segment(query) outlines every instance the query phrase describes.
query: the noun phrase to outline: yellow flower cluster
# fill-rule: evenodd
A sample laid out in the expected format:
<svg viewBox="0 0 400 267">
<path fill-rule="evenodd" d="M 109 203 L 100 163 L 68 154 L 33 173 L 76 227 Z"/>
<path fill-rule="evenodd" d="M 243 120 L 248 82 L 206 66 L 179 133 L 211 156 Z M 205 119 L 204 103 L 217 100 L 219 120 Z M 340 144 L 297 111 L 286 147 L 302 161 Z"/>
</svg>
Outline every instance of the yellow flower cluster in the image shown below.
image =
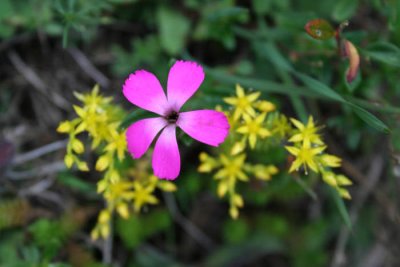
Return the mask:
<svg viewBox="0 0 400 267">
<path fill-rule="evenodd" d="M 230 112 L 225 112 L 228 118 L 231 127 L 229 137 L 222 148 L 223 151 L 215 158 L 204 152 L 200 153 L 200 164 L 198 168 L 198 172 L 208 173 L 216 171 L 213 177 L 218 181 L 217 194 L 221 198 L 227 195 L 229 199 L 230 207 L 229 211 L 232 218 L 236 219 L 239 215 L 239 209 L 245 205 L 242 196 L 236 191 L 237 181 L 246 182 L 252 177 L 264 181 L 268 181 L 279 171 L 275 166 L 267 164 L 252 164 L 246 161 L 246 148 L 255 149 L 258 140 L 266 140 L 267 137 L 272 136 L 274 130 L 273 125 L 266 120 L 271 112 L 275 110 L 275 104 L 264 100 L 259 100 L 260 92 L 254 92 L 247 94 L 241 86 L 237 84 L 236 89 L 236 96 L 224 98 L 224 101 L 233 107 Z"/>
<path fill-rule="evenodd" d="M 328 154 L 324 152 L 327 147 L 318 133 L 320 128 L 316 126 L 312 117 L 310 116 L 306 125 L 295 119 L 290 120 L 296 129 L 293 132 L 288 141 L 294 144 L 291 146 L 286 146 L 287 151 L 295 157 L 295 158 L 288 172 L 298 171 L 300 167 L 303 167 L 306 174 L 307 174 L 309 169 L 316 173 L 321 173 L 323 180 L 328 184 L 336 189 L 343 198 L 350 199 L 351 197 L 348 191 L 345 187 L 352 184 L 351 180 L 345 176 L 340 174 L 338 175 L 331 171 L 331 168 L 337 168 L 341 166 L 341 158 Z"/>
<path fill-rule="evenodd" d="M 316 126 L 311 115 L 306 125 L 295 119 L 289 119 L 284 115 L 277 112 L 274 104 L 265 100 L 260 100 L 260 92 L 246 92 L 241 86 L 237 84 L 235 96 L 224 98 L 225 102 L 231 106 L 228 112 L 219 107 L 217 109 L 224 112 L 227 116 L 231 127 L 229 136 L 223 146 L 218 149 L 219 153 L 215 158 L 203 151 L 199 156 L 200 164 L 197 171 L 204 173 L 216 172 L 213 176 L 218 183 L 217 193 L 220 198 L 228 196 L 230 207 L 230 216 L 235 219 L 239 216 L 239 209 L 244 206 L 244 199 L 237 191 L 238 182 L 247 182 L 252 177 L 259 180 L 268 181 L 278 172 L 277 166 L 266 164 L 254 164 L 249 161 L 247 151 L 266 147 L 266 145 L 280 144 L 288 141 L 293 144 L 285 147 L 288 152 L 295 157 L 288 172 L 298 171 L 302 166 L 307 174 L 309 169 L 314 172 L 322 174 L 322 179 L 329 185 L 335 188 L 343 198 L 351 199 L 350 194 L 345 187 L 353 183 L 344 175 L 332 173 L 331 168 L 337 168 L 341 166 L 341 158 L 325 153 L 326 146 L 318 132 L 321 128 Z"/>
<path fill-rule="evenodd" d="M 134 212 L 139 212 L 144 205 L 151 204 L 157 204 L 158 200 L 154 195 L 155 188 L 158 188 L 164 191 L 176 191 L 175 185 L 167 181 L 161 181 L 149 172 L 148 160 L 145 159 L 137 162 L 133 168 L 131 164 L 123 164 L 130 159 L 126 156 L 126 146 L 125 131 L 120 128 L 121 121 L 125 116 L 124 111 L 115 104 L 111 104 L 112 98 L 103 96 L 99 94 L 99 88 L 96 84 L 91 93 L 85 94 L 75 93 L 75 97 L 82 102 L 82 106 L 73 106 L 78 118 L 68 121 L 61 122 L 57 130 L 60 133 L 64 133 L 69 135 L 69 141 L 67 145 L 67 152 L 64 160 L 67 167 L 70 168 L 75 165 L 82 171 L 89 171 L 88 164 L 79 157 L 85 152 L 85 145 L 78 137 L 86 132 L 91 140 L 91 149 L 95 151 L 99 156 L 95 164 L 95 169 L 100 172 L 103 172 L 103 178 L 97 183 L 97 191 L 102 194 L 106 202 L 106 208 L 100 212 L 97 224 L 92 232 L 92 238 L 96 239 L 100 237 L 104 238 L 108 236 L 110 232 L 110 221 L 115 210 L 122 218 L 127 218 L 130 214 L 131 206 Z"/>
</svg>

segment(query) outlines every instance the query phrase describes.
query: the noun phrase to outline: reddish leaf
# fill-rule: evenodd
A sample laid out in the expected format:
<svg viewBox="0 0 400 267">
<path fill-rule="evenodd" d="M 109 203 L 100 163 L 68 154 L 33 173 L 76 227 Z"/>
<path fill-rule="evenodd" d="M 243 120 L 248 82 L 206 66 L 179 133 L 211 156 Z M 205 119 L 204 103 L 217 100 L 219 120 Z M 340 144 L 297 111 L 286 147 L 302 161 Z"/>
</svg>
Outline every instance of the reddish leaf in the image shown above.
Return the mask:
<svg viewBox="0 0 400 267">
<path fill-rule="evenodd" d="M 353 81 L 357 74 L 359 67 L 360 62 L 360 58 L 357 50 L 353 44 L 349 41 L 348 40 L 344 40 L 344 46 L 345 56 L 349 58 L 349 67 L 346 72 L 346 76 L 347 82 L 351 83 Z"/>
<path fill-rule="evenodd" d="M 305 29 L 309 35 L 315 39 L 322 40 L 327 40 L 335 36 L 335 30 L 329 22 L 323 19 L 315 19 L 310 21 L 305 25 Z"/>
</svg>

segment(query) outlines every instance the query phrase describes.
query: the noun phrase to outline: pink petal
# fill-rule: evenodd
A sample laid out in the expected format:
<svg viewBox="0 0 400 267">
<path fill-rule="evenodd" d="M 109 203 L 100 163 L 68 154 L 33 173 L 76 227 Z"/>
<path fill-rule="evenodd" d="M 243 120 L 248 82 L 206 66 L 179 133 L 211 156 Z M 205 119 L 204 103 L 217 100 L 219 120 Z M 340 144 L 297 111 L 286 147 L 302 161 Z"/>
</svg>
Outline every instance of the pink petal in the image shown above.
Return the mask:
<svg viewBox="0 0 400 267">
<path fill-rule="evenodd" d="M 181 108 L 186 101 L 195 93 L 201 84 L 204 79 L 204 72 L 202 67 L 195 62 L 187 61 L 177 61 L 171 68 L 168 76 L 167 91 L 168 101 L 173 108 L 177 111 Z"/>
<path fill-rule="evenodd" d="M 123 93 L 126 98 L 132 103 L 137 106 L 143 109 L 154 112 L 161 115 L 165 115 L 166 109 L 168 105 L 167 99 L 158 79 L 151 73 L 144 70 L 139 70 L 134 73 L 130 75 L 123 86 Z"/>
<path fill-rule="evenodd" d="M 128 150 L 131 154 L 133 158 L 139 158 L 147 151 L 153 140 L 160 130 L 167 125 L 167 121 L 160 117 L 154 118 L 143 119 L 136 122 L 129 126 L 126 133 L 126 137 Z"/>
<path fill-rule="evenodd" d="M 198 110 L 194 111 L 186 112 L 181 112 L 178 119 L 177 124 L 183 131 L 193 138 L 199 141 L 213 146 L 217 146 L 224 141 L 228 134 L 230 126 L 226 117 L 224 113 L 213 110 Z"/>
<path fill-rule="evenodd" d="M 162 132 L 159 138 L 156 143 L 153 154 L 152 163 L 154 174 L 159 178 L 172 180 L 176 178 L 179 174 L 180 170 L 180 156 L 177 142 L 176 137 L 176 125 L 168 125 Z"/>
</svg>

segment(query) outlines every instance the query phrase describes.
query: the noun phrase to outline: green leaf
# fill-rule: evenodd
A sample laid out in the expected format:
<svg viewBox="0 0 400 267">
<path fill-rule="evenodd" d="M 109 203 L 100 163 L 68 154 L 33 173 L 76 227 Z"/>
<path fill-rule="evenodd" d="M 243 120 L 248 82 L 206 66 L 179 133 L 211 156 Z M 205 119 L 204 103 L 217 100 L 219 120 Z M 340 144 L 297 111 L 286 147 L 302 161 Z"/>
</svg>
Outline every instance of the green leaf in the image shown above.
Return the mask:
<svg viewBox="0 0 400 267">
<path fill-rule="evenodd" d="M 372 127 L 380 131 L 387 133 L 390 131 L 387 125 L 380 120 L 375 116 L 366 110 L 349 101 L 345 100 L 342 96 L 326 85 L 315 79 L 309 76 L 302 74 L 298 72 L 293 72 L 297 77 L 303 81 L 306 86 L 313 91 L 318 93 L 332 100 L 335 100 L 340 102 L 351 106 L 353 110 L 361 119 Z"/>
<path fill-rule="evenodd" d="M 143 232 L 142 234 L 141 227 L 142 225 L 140 220 L 138 216 L 134 215 L 133 215 L 128 218 L 129 219 L 125 219 L 118 217 L 118 218 L 116 222 L 116 230 L 123 243 L 127 248 L 131 249 L 136 247 L 143 241 L 144 237 Z"/>
<path fill-rule="evenodd" d="M 70 172 L 66 171 L 67 172 L 62 172 L 58 175 L 57 180 L 62 184 L 73 189 L 86 194 L 90 194 L 93 196 L 97 195 L 95 186 L 73 175 Z"/>
<path fill-rule="evenodd" d="M 362 108 L 350 102 L 347 103 L 352 107 L 352 110 L 364 121 L 372 127 L 380 131 L 387 133 L 391 132 L 390 131 L 389 127 L 384 123 L 380 120 L 374 115 Z"/>
<path fill-rule="evenodd" d="M 319 81 L 311 77 L 306 75 L 299 72 L 293 72 L 295 76 L 297 76 L 309 89 L 318 94 L 329 99 L 345 103 L 346 101 L 342 96 L 326 85 Z"/>
<path fill-rule="evenodd" d="M 164 8 L 160 8 L 157 15 L 160 38 L 162 47 L 171 55 L 177 55 L 183 50 L 188 32 L 190 28 L 190 23 L 188 19 L 182 15 L 172 10 Z"/>
<path fill-rule="evenodd" d="M 332 197 L 336 206 L 343 221 L 350 230 L 352 229 L 352 223 L 348 212 L 343 200 L 340 196 L 338 192 L 333 188 L 329 186 L 328 186 Z"/>
<path fill-rule="evenodd" d="M 217 80 L 224 83 L 235 84 L 239 84 L 245 87 L 267 93 L 275 93 L 287 95 L 298 95 L 312 97 L 317 97 L 318 95 L 314 93 L 299 87 L 282 85 L 282 84 L 266 80 L 257 79 L 253 78 L 248 78 L 235 75 L 227 74 L 222 71 L 205 67 L 203 66 L 205 70 L 207 75 L 212 77 Z M 234 94 L 234 87 L 232 87 L 232 90 L 225 93 L 230 94 Z"/>
<path fill-rule="evenodd" d="M 315 19 L 310 21 L 305 25 L 305 29 L 308 34 L 315 39 L 320 40 L 327 40 L 335 36 L 335 30 L 329 22 L 323 19 Z"/>
<path fill-rule="evenodd" d="M 400 67 L 400 48 L 395 45 L 391 43 L 385 42 L 379 42 L 368 46 L 366 50 L 362 50 L 363 54 L 369 56 L 371 59 L 379 61 L 386 64 L 398 67 Z"/>
<path fill-rule="evenodd" d="M 260 43 L 255 43 L 255 46 L 263 56 L 269 59 L 275 66 L 283 71 L 289 71 L 293 70 L 293 68 L 289 61 L 283 56 L 272 42 L 258 42 Z"/>
<path fill-rule="evenodd" d="M 343 21 L 351 18 L 355 13 L 357 9 L 358 5 L 358 0 L 339 0 L 334 7 L 332 12 L 332 16 L 335 20 L 339 22 L 343 22 Z"/>
<path fill-rule="evenodd" d="M 170 226 L 171 222 L 170 216 L 167 211 L 162 209 L 154 210 L 151 213 L 147 214 L 136 215 L 136 214 L 131 215 L 128 219 L 118 218 L 117 221 L 116 228 L 118 234 L 127 248 L 134 248 L 141 244 L 145 239 L 165 229 Z"/>
<path fill-rule="evenodd" d="M 154 114 L 151 113 L 145 110 L 139 108 L 137 109 L 136 109 L 127 115 L 122 121 L 120 125 L 121 128 L 125 128 L 132 124 L 134 122 L 141 119 L 146 118 L 154 117 Z"/>
</svg>

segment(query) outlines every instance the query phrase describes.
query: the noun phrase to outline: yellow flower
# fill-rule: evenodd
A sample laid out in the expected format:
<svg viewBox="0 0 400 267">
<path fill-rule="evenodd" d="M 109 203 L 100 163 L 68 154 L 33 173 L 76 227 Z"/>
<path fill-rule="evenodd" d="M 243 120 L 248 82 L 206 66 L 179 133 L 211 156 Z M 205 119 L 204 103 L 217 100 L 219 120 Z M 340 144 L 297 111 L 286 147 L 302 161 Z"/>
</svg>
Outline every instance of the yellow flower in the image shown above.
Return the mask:
<svg viewBox="0 0 400 267">
<path fill-rule="evenodd" d="M 289 172 L 293 172 L 294 170 L 298 170 L 301 165 L 303 165 L 306 173 L 307 175 L 307 166 L 315 172 L 317 173 L 319 172 L 318 167 L 318 165 L 316 161 L 316 156 L 318 155 L 326 149 L 326 146 L 324 146 L 312 147 L 303 143 L 303 144 L 300 148 L 292 146 L 285 146 L 285 147 L 289 152 L 290 153 L 296 157 L 296 158 L 293 162 L 289 170 Z"/>
<path fill-rule="evenodd" d="M 304 142 L 305 146 L 310 146 L 311 143 L 319 145 L 323 145 L 324 144 L 319 135 L 317 132 L 320 128 L 315 126 L 312 116 L 310 116 L 308 120 L 307 125 L 302 124 L 301 122 L 297 120 L 292 118 L 291 121 L 296 127 L 298 129 L 298 133 L 294 134 L 289 140 L 289 142 Z"/>
<path fill-rule="evenodd" d="M 121 161 L 124 159 L 126 148 L 126 144 L 125 131 L 119 132 L 118 132 L 115 127 L 114 129 L 110 129 L 111 139 L 109 143 L 106 147 L 105 150 L 111 152 L 112 152 L 116 151 L 118 159 Z"/>
<path fill-rule="evenodd" d="M 279 135 L 280 138 L 282 138 L 286 136 L 292 129 L 290 124 L 286 116 L 282 114 L 278 114 L 280 115 L 275 116 L 273 120 L 273 124 L 272 133 L 275 134 Z"/>
<path fill-rule="evenodd" d="M 248 176 L 244 173 L 243 169 L 246 156 L 246 155 L 242 154 L 237 156 L 231 157 L 227 157 L 226 155 L 222 154 L 221 153 L 220 162 L 221 162 L 223 167 L 216 173 L 214 177 L 217 179 L 221 179 L 226 178 L 233 180 L 238 179 L 243 181 L 247 181 L 248 180 Z"/>
<path fill-rule="evenodd" d="M 252 116 L 255 116 L 255 111 L 253 105 L 254 103 L 260 95 L 260 92 L 256 92 L 246 95 L 243 88 L 239 85 L 237 83 L 236 88 L 236 97 L 230 97 L 224 98 L 224 101 L 229 104 L 235 107 L 234 113 L 233 116 L 234 120 L 238 120 L 243 114 L 248 114 Z"/>
<path fill-rule="evenodd" d="M 108 186 L 108 190 L 104 193 L 104 197 L 110 202 L 118 202 L 118 200 L 130 200 L 134 198 L 132 187 L 133 189 L 132 182 L 128 181 L 120 181 L 115 183 Z"/>
<path fill-rule="evenodd" d="M 245 124 L 237 129 L 237 132 L 248 136 L 249 140 L 250 147 L 254 150 L 257 141 L 257 137 L 264 138 L 271 135 L 270 131 L 262 126 L 263 123 L 265 119 L 266 115 L 266 113 L 262 113 L 253 119 L 253 118 L 246 114 L 243 116 L 245 123 Z"/>
<path fill-rule="evenodd" d="M 139 212 L 143 205 L 150 204 L 156 204 L 158 203 L 158 199 L 153 195 L 152 194 L 154 190 L 154 187 L 150 186 L 145 187 L 139 182 L 134 180 L 133 185 L 135 190 L 134 191 L 132 195 L 134 203 L 133 202 L 135 212 Z"/>
<path fill-rule="evenodd" d="M 99 86 L 97 83 L 93 88 L 90 94 L 83 94 L 76 92 L 74 92 L 75 97 L 80 100 L 83 104 L 91 110 L 96 109 L 97 107 L 105 105 L 109 103 L 112 99 L 111 97 L 103 97 L 103 96 L 99 94 Z"/>
</svg>

